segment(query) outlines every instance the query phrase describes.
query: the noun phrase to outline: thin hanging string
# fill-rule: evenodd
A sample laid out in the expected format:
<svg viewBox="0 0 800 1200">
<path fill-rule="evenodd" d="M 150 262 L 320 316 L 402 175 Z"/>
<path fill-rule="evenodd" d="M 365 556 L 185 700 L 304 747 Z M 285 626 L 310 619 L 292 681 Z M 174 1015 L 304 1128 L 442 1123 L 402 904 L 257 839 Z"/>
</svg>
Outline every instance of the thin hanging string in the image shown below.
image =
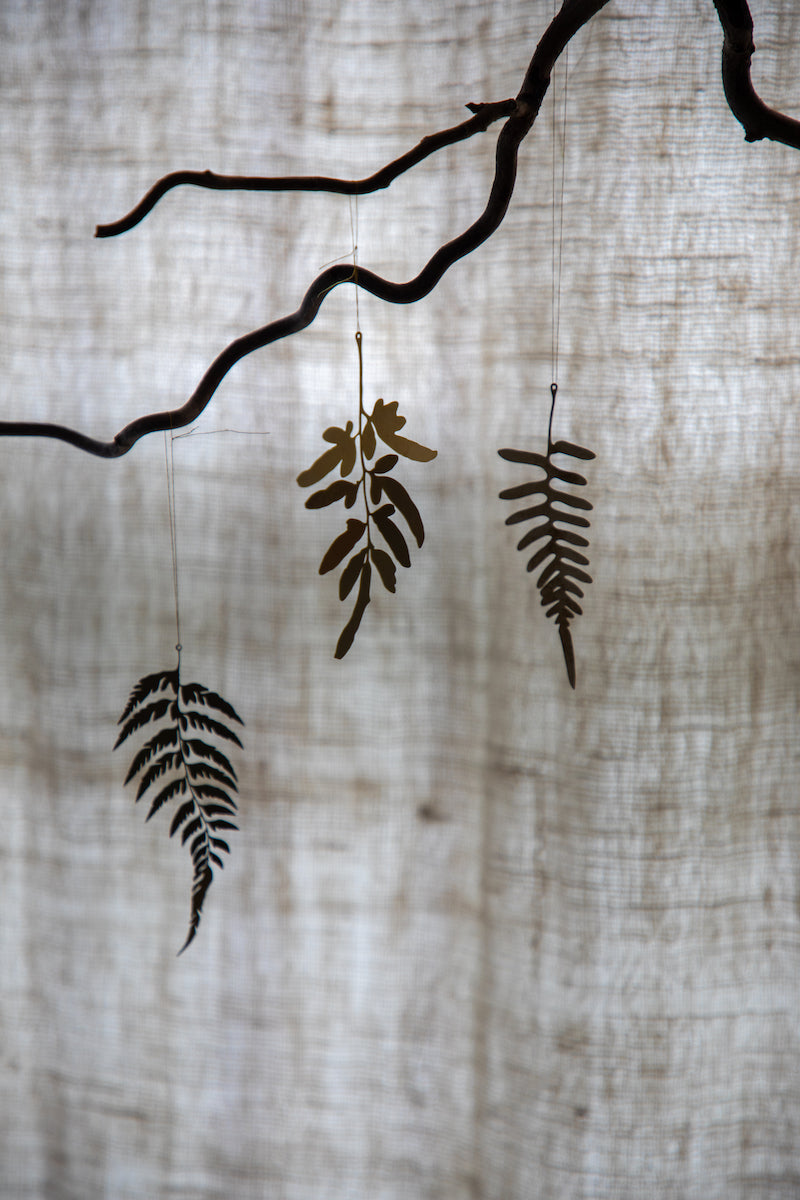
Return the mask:
<svg viewBox="0 0 800 1200">
<path fill-rule="evenodd" d="M 175 492 L 175 480 L 173 447 L 174 437 L 172 433 L 165 430 L 164 437 L 169 519 L 175 607 L 176 633 L 177 642 L 176 647 L 180 662 L 181 640 L 179 602 L 179 583 Z"/>
<path fill-rule="evenodd" d="M 362 464 L 363 462 L 363 443 L 361 439 L 363 428 L 364 409 L 363 404 L 363 367 L 362 344 L 363 337 L 360 325 L 358 274 L 357 256 L 358 244 L 358 197 L 350 196 L 350 219 L 352 248 L 354 289 L 355 293 L 356 325 L 355 339 L 357 347 L 358 363 L 358 384 L 359 402 L 358 425 L 359 444 L 362 450 Z M 367 536 L 369 540 L 369 508 L 367 503 Z M 366 481 L 365 475 L 364 491 L 365 503 L 367 498 Z"/>
<path fill-rule="evenodd" d="M 555 384 L 558 378 L 562 264 L 563 252 L 563 222 L 565 181 L 568 60 L 568 45 L 564 52 L 564 81 L 562 99 L 560 181 L 557 186 L 557 147 L 558 141 L 557 118 L 557 106 L 554 101 L 552 108 L 552 307 L 551 332 L 551 378 Z"/>
<path fill-rule="evenodd" d="M 361 437 L 364 412 L 363 407 L 363 368 L 362 345 L 363 336 L 360 325 L 358 274 L 357 256 L 358 244 L 358 196 L 350 196 L 349 200 L 353 266 L 353 275 L 355 296 L 356 324 L 355 340 L 357 345 L 359 380 L 359 405 L 358 426 L 359 440 Z"/>
<path fill-rule="evenodd" d="M 244 436 L 268 436 L 271 431 L 246 430 L 240 430 L 226 427 L 226 428 L 207 430 L 200 430 L 194 427 L 189 429 L 186 433 L 178 434 L 172 434 L 172 441 L 190 437 L 209 436 L 218 434 L 229 433 Z"/>
<path fill-rule="evenodd" d="M 355 293 L 356 321 L 357 330 L 360 334 L 359 300 L 358 273 L 357 257 L 358 245 L 358 196 L 350 196 L 349 201 L 352 248 L 354 289 Z"/>
</svg>

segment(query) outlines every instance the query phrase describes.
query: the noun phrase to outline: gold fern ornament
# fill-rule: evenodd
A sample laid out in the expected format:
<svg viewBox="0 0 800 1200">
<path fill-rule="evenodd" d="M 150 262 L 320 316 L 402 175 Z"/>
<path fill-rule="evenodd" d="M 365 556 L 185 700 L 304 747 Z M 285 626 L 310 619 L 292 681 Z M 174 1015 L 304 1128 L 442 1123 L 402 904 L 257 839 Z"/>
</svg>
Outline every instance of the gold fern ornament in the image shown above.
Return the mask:
<svg viewBox="0 0 800 1200">
<path fill-rule="evenodd" d="M 575 529 L 589 529 L 590 520 L 581 514 L 592 510 L 592 504 L 582 497 L 565 490 L 564 485 L 572 488 L 585 486 L 587 481 L 583 476 L 561 465 L 564 459 L 573 458 L 586 461 L 596 458 L 592 451 L 564 440 L 552 441 L 552 426 L 557 386 L 554 382 L 551 386 L 552 401 L 546 454 L 512 449 L 502 449 L 497 453 L 507 461 L 535 466 L 543 472 L 542 478 L 506 489 L 499 494 L 501 499 L 514 500 L 536 496 L 537 503 L 514 513 L 506 519 L 506 525 L 535 521 L 516 547 L 521 551 L 540 541 L 544 542 L 527 562 L 527 571 L 532 572 L 544 564 L 544 568 L 536 581 L 547 616 L 554 618 L 559 631 L 569 683 L 574 689 L 576 684 L 575 658 L 570 629 L 571 620 L 583 613 L 579 601 L 585 595 L 580 585 L 591 584 L 592 578 L 585 569 L 590 561 L 582 551 L 589 546 L 588 539 Z"/>
<path fill-rule="evenodd" d="M 338 468 L 338 479 L 310 495 L 304 505 L 310 509 L 322 509 L 342 500 L 346 509 L 352 509 L 361 496 L 364 517 L 347 517 L 345 529 L 331 542 L 320 563 L 319 574 L 327 574 L 346 562 L 339 579 L 339 597 L 343 602 L 358 585 L 354 609 L 338 640 L 334 657 L 341 660 L 350 648 L 370 600 L 373 571 L 388 592 L 396 592 L 396 563 L 407 569 L 412 564 L 405 533 L 394 517 L 399 514 L 420 548 L 424 542 L 424 528 L 420 512 L 403 484 L 391 474 L 401 457 L 418 462 L 430 462 L 438 453 L 398 433 L 407 422 L 398 412 L 397 402 L 386 403 L 379 398 L 368 414 L 363 403 L 362 333 L 356 332 L 359 367 L 359 417 L 357 430 L 349 420 L 344 427 L 330 427 L 321 436 L 331 446 L 307 469 L 298 474 L 297 482 L 302 488 L 317 484 Z M 380 442 L 393 453 L 383 454 L 373 462 Z M 349 478 L 359 466 L 360 472 Z"/>
</svg>

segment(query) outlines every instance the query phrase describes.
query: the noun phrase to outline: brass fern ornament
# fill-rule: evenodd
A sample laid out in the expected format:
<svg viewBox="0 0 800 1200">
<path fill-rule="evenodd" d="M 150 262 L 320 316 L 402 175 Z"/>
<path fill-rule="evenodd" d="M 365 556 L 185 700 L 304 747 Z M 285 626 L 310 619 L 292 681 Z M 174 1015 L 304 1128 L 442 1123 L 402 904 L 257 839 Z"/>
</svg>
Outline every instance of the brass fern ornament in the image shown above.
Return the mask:
<svg viewBox="0 0 800 1200">
<path fill-rule="evenodd" d="M 580 584 L 591 584 L 592 578 L 585 569 L 590 561 L 582 551 L 589 546 L 588 539 L 575 529 L 589 529 L 590 520 L 581 514 L 592 510 L 592 504 L 581 496 L 565 491 L 563 484 L 573 488 L 586 486 L 586 478 L 560 464 L 562 458 L 573 458 L 585 461 L 594 460 L 595 454 L 588 449 L 563 440 L 552 442 L 552 426 L 557 386 L 554 382 L 551 386 L 552 399 L 546 456 L 535 452 L 501 448 L 499 455 L 507 461 L 535 466 L 544 472 L 543 478 L 506 489 L 499 494 L 501 499 L 514 500 L 537 496 L 538 502 L 514 513 L 506 519 L 506 526 L 532 521 L 536 522 L 520 540 L 517 547 L 521 551 L 545 539 L 526 564 L 529 573 L 546 563 L 536 582 L 547 617 L 554 618 L 559 631 L 569 683 L 574 689 L 576 684 L 575 658 L 570 629 L 571 620 L 583 613 L 578 601 L 585 596 Z"/>
<path fill-rule="evenodd" d="M 329 427 L 321 436 L 331 445 L 310 467 L 299 474 L 296 481 L 302 488 L 317 484 L 338 468 L 339 477 L 322 489 L 311 494 L 304 504 L 308 509 L 320 509 L 341 501 L 349 511 L 362 497 L 363 517 L 347 517 L 345 528 L 328 547 L 319 566 L 319 574 L 326 574 L 346 562 L 339 579 L 339 597 L 343 602 L 358 585 L 354 608 L 337 642 L 335 657 L 341 660 L 351 647 L 370 599 L 374 572 L 389 593 L 396 592 L 396 563 L 407 569 L 411 562 L 406 534 L 394 518 L 400 515 L 420 548 L 424 540 L 424 527 L 419 510 L 402 483 L 391 474 L 401 457 L 418 462 L 430 462 L 438 453 L 398 433 L 407 422 L 398 412 L 398 404 L 378 399 L 370 413 L 363 408 L 362 334 L 355 334 L 359 364 L 359 417 L 357 430 L 349 420 L 344 427 Z M 380 442 L 393 453 L 382 454 L 373 462 Z M 358 466 L 361 472 L 350 479 Z"/>
<path fill-rule="evenodd" d="M 179 953 L 186 949 L 197 933 L 204 901 L 213 879 L 213 867 L 223 868 L 222 852 L 230 853 L 228 842 L 219 833 L 238 829 L 233 819 L 236 815 L 237 776 L 232 764 L 217 742 L 243 744 L 228 722 L 244 723 L 227 700 L 198 683 L 180 683 L 180 657 L 177 668 L 144 676 L 134 687 L 118 724 L 122 726 L 114 749 L 149 724 L 157 723 L 160 727 L 136 752 L 125 780 L 126 785 L 138 776 L 136 803 L 149 791 L 151 800 L 147 821 L 169 802 L 181 800 L 171 819 L 170 838 L 180 829 L 182 845 L 190 841 L 193 869 L 190 919 L 187 937 Z"/>
</svg>

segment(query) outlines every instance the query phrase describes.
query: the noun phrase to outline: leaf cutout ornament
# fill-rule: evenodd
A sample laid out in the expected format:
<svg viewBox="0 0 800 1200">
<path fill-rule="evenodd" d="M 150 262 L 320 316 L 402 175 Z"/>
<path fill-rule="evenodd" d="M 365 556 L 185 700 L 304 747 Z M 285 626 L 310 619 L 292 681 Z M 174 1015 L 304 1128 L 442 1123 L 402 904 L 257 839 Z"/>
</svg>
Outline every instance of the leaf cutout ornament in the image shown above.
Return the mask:
<svg viewBox="0 0 800 1200">
<path fill-rule="evenodd" d="M 552 442 L 552 426 L 557 387 L 554 382 L 551 386 L 552 401 L 546 454 L 503 448 L 497 452 L 506 461 L 534 466 L 543 472 L 542 478 L 506 489 L 499 494 L 501 499 L 515 500 L 531 497 L 536 499 L 532 505 L 519 510 L 506 519 L 505 525 L 535 522 L 518 543 L 519 550 L 536 547 L 527 564 L 528 572 L 543 568 L 536 581 L 547 616 L 554 618 L 558 628 L 569 682 L 574 690 L 576 683 L 575 657 L 570 628 L 571 620 L 583 613 L 578 601 L 585 596 L 581 586 L 593 582 L 586 569 L 590 561 L 583 552 L 589 545 L 588 539 L 575 529 L 589 529 L 590 519 L 579 514 L 593 510 L 590 502 L 566 489 L 585 486 L 587 481 L 582 475 L 561 465 L 559 460 L 565 456 L 585 461 L 594 460 L 595 454 L 588 449 L 563 440 Z"/>
<path fill-rule="evenodd" d="M 399 435 L 397 431 L 405 426 L 407 419 L 398 414 L 398 403 L 394 401 L 386 404 L 383 399 L 377 399 L 371 417 L 371 422 L 381 440 L 400 455 L 416 461 L 427 462 L 436 457 L 437 452 Z"/>
<path fill-rule="evenodd" d="M 312 494 L 305 502 L 305 507 L 311 509 L 323 508 L 343 499 L 346 507 L 351 508 L 357 500 L 358 492 L 358 484 L 354 481 L 349 481 L 342 479 L 337 479 L 325 488 Z"/>
<path fill-rule="evenodd" d="M 360 540 L 367 528 L 366 522 L 353 518 L 348 518 L 346 530 L 335 539 L 324 556 L 319 568 L 319 574 L 324 574 L 337 567 L 347 555 Z"/>
<path fill-rule="evenodd" d="M 360 569 L 360 583 L 355 606 L 350 618 L 339 637 L 335 653 L 335 658 L 339 659 L 343 658 L 351 646 L 362 619 L 363 615 L 370 600 L 371 566 L 369 560 L 365 558 Z"/>
<path fill-rule="evenodd" d="M 304 487 L 319 482 L 339 464 L 341 477 L 346 477 L 353 470 L 356 460 L 356 443 L 353 434 L 353 423 L 348 421 L 345 429 L 331 427 L 325 430 L 322 436 L 324 440 L 333 443 L 333 448 L 325 452 L 306 470 L 297 477 L 298 484 Z"/>
<path fill-rule="evenodd" d="M 320 562 L 319 574 L 326 574 L 344 564 L 339 580 L 339 598 L 343 602 L 358 585 L 354 609 L 337 642 L 335 657 L 339 660 L 349 651 L 371 598 L 371 585 L 375 574 L 387 592 L 396 593 L 397 565 L 410 568 L 411 560 L 406 535 L 394 518 L 400 516 L 420 548 L 425 540 L 422 516 L 404 485 L 390 474 L 402 456 L 417 462 L 431 461 L 438 453 L 397 433 L 407 422 L 397 411 L 397 402 L 376 401 L 371 415 L 366 412 L 363 402 L 362 333 L 355 334 L 359 366 L 359 428 L 354 432 L 353 423 L 327 429 L 322 437 L 335 447 L 324 452 L 311 466 L 296 477 L 299 485 L 304 488 L 319 483 L 339 465 L 340 477 L 309 496 L 304 505 L 310 509 L 323 509 L 343 501 L 346 509 L 352 509 L 361 497 L 364 516 L 346 518 L 346 528 L 333 539 Z M 392 451 L 373 460 L 379 449 L 379 440 Z M 360 475 L 353 479 L 346 478 L 359 463 Z"/>
<path fill-rule="evenodd" d="M 245 724 L 228 701 L 198 682 L 180 684 L 180 658 L 176 669 L 146 676 L 134 686 L 119 722 L 121 727 L 115 749 L 146 725 L 161 721 L 161 727 L 148 739 L 135 755 L 124 784 L 138 778 L 136 803 L 149 792 L 150 804 L 147 821 L 172 800 L 181 799 L 173 815 L 169 832 L 170 838 L 180 831 L 182 844 L 190 843 L 193 870 L 189 931 L 180 953 L 192 942 L 199 926 L 203 904 L 213 878 L 213 867 L 223 868 L 222 852 L 230 853 L 228 842 L 218 834 L 238 828 L 232 819 L 236 816 L 237 775 L 229 758 L 207 736 L 243 745 L 228 723 Z M 188 735 L 198 730 L 207 735 L 201 738 Z"/>
<path fill-rule="evenodd" d="M 372 480 L 371 495 L 373 502 L 378 503 L 383 493 L 404 518 L 419 547 L 424 543 L 424 528 L 419 511 L 403 485 L 399 481 L 388 475 L 373 474 Z"/>
</svg>

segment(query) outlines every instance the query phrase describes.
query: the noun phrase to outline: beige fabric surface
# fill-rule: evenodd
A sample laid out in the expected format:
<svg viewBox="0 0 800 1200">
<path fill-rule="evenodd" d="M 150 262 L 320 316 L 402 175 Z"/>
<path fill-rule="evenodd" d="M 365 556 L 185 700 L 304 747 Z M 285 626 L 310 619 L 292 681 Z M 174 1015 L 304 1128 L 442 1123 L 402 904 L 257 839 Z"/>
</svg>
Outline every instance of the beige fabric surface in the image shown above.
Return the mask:
<svg viewBox="0 0 800 1200">
<path fill-rule="evenodd" d="M 184 675 L 223 693 L 247 721 L 239 767 L 242 826 L 210 891 L 198 937 L 182 957 L 191 881 L 189 856 L 122 786 L 131 755 L 112 751 L 119 712 L 138 677 L 174 665 L 175 628 L 163 437 L 156 434 L 113 463 L 44 440 L 0 440 L 2 533 L 0 1197 L 4 1199 L 559 1200 L 787 1200 L 800 1192 L 799 584 L 798 305 L 800 153 L 770 144 L 746 145 L 720 90 L 721 29 L 710 0 L 616 0 L 569 47 L 557 434 L 590 447 L 592 585 L 574 635 L 579 674 L 575 693 L 497 492 L 522 478 L 495 450 L 508 445 L 544 450 L 549 407 L 553 234 L 553 95 L 522 148 L 518 188 L 502 229 L 417 306 L 393 309 L 361 297 L 366 396 L 398 401 L 410 436 L 440 451 L 434 463 L 403 468 L 428 532 L 394 594 L 377 597 L 346 660 L 331 657 L 348 611 L 317 567 L 342 514 L 308 511 L 294 477 L 322 451 L 321 431 L 357 415 L 354 289 L 331 294 L 312 328 L 237 365 L 196 428 L 174 448 Z M 232 338 L 293 309 L 321 266 L 357 247 L 360 263 L 403 280 L 481 211 L 492 175 L 493 133 L 442 153 L 373 198 L 171 192 L 140 227 L 115 240 L 93 240 L 94 224 L 119 218 L 162 173 L 182 167 L 226 172 L 367 174 L 433 131 L 464 119 L 464 103 L 515 95 L 552 2 L 330 3 L 4 0 L 0 8 L 0 372 L 3 418 L 60 421 L 106 439 L 136 416 L 183 402 L 214 355 Z M 800 19 L 786 3 L 756 2 L 756 84 L 768 102 L 800 115 Z"/>
</svg>

